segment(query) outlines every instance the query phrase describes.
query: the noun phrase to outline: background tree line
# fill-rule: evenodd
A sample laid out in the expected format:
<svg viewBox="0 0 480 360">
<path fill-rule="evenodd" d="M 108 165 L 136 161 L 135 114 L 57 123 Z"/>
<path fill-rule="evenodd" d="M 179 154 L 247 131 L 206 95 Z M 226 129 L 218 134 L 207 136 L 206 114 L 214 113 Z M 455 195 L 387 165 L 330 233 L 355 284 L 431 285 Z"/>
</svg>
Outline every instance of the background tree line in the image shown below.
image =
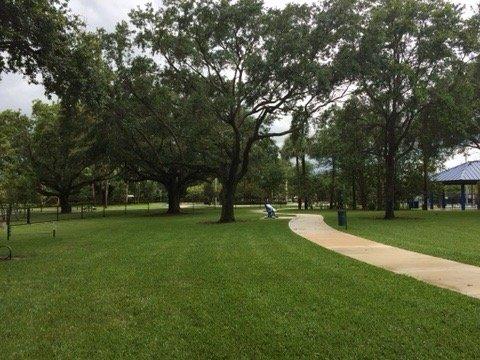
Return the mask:
<svg viewBox="0 0 480 360">
<path fill-rule="evenodd" d="M 260 0 L 220 1 L 166 0 L 158 9 L 149 5 L 131 11 L 129 21 L 119 23 L 113 32 L 88 32 L 64 2 L 43 0 L 33 7 L 28 1 L 8 1 L 2 5 L 0 37 L 0 72 L 17 71 L 37 80 L 39 73 L 47 93 L 57 97 L 53 104 L 34 103 L 31 118 L 10 110 L 0 113 L 0 183 L 2 203 L 34 201 L 37 194 L 58 197 L 63 212 L 70 212 L 72 197 L 98 198 L 106 205 L 113 194 L 141 188 L 159 198 L 159 190 L 166 192 L 169 213 L 179 213 L 182 198 L 210 202 L 218 195 L 222 208 L 220 222 L 234 222 L 234 202 L 256 203 L 268 197 L 277 201 L 297 200 L 299 209 L 324 201 L 335 208 L 339 190 L 343 190 L 352 208 L 385 210 L 385 218 L 394 218 L 394 210 L 421 193 L 426 200 L 432 188 L 430 176 L 454 150 L 478 147 L 480 132 L 479 100 L 480 96 L 479 11 L 468 18 L 462 8 L 445 1 L 421 0 L 387 0 L 375 1 L 331 0 L 312 5 L 290 4 L 281 9 L 266 8 Z M 291 128 L 278 132 L 271 127 L 278 119 L 291 117 Z M 281 150 L 272 139 L 287 135 Z M 220 182 L 213 190 L 214 178 Z"/>
</svg>

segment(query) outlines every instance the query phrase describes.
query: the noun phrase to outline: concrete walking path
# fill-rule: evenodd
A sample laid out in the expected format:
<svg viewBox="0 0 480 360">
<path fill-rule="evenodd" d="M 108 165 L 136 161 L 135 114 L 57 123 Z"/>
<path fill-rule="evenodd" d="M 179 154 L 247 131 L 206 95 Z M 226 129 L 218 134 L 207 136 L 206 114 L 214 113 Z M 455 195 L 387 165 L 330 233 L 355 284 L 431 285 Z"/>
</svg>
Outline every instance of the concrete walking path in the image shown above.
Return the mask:
<svg viewBox="0 0 480 360">
<path fill-rule="evenodd" d="M 336 252 L 372 265 L 386 269 L 399 274 L 407 275 L 430 284 L 445 288 L 473 297 L 480 299 L 480 267 L 474 266 L 402 249 L 379 243 L 333 229 L 325 223 L 322 216 L 301 214 L 290 220 L 289 226 L 292 231 L 305 238 L 321 246 Z"/>
</svg>

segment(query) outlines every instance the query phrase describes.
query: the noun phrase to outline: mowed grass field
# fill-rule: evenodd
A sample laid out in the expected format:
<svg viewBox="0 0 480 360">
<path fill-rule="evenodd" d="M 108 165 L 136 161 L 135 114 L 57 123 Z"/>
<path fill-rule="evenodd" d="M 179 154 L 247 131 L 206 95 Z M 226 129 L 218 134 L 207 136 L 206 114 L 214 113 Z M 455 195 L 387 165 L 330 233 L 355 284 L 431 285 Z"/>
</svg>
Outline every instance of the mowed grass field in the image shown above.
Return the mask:
<svg viewBox="0 0 480 360">
<path fill-rule="evenodd" d="M 287 220 L 261 220 L 261 215 L 246 209 L 237 210 L 238 223 L 219 225 L 211 222 L 218 218 L 217 210 L 202 210 L 176 217 L 164 216 L 131 215 L 59 222 L 56 239 L 49 236 L 50 224 L 41 224 L 14 228 L 11 244 L 18 259 L 0 263 L 0 334 L 2 359 L 83 358 L 231 358 L 279 359 L 284 358 L 377 358 L 479 358 L 480 301 L 363 264 L 326 250 L 292 233 L 288 228 Z"/>
<path fill-rule="evenodd" d="M 382 212 L 373 212 L 351 211 L 347 212 L 348 220 L 348 230 L 338 228 L 336 211 L 322 212 L 327 223 L 336 228 L 362 237 L 394 246 L 474 265 L 480 266 L 480 211 L 416 211 L 398 211 L 394 220 L 384 221 Z"/>
</svg>

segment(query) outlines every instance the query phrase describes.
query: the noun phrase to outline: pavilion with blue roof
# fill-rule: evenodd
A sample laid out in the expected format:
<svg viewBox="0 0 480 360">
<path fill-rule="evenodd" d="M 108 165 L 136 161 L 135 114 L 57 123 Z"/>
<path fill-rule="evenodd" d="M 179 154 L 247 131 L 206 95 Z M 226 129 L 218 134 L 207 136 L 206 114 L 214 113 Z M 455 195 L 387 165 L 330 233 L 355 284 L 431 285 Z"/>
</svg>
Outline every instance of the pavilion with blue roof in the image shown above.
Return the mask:
<svg viewBox="0 0 480 360">
<path fill-rule="evenodd" d="M 445 185 L 461 185 L 461 190 L 460 204 L 462 210 L 465 210 L 466 204 L 466 194 L 465 185 L 477 185 L 477 209 L 480 209 L 480 160 L 476 161 L 469 161 L 447 170 L 441 172 L 435 175 L 433 179 L 434 181 L 439 182 Z M 442 206 L 445 207 L 445 200 L 442 201 Z"/>
</svg>

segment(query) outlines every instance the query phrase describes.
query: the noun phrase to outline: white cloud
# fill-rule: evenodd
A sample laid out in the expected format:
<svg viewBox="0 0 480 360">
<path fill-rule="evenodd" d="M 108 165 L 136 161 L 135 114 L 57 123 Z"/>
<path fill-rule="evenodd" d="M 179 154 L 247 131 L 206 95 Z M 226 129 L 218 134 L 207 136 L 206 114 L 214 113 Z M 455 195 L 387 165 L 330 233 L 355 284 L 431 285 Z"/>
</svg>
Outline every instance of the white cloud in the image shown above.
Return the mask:
<svg viewBox="0 0 480 360">
<path fill-rule="evenodd" d="M 475 149 L 471 149 L 465 154 L 456 154 L 449 158 L 445 163 L 445 168 L 450 168 L 463 163 L 466 161 L 469 161 L 480 160 L 480 150 Z"/>
<path fill-rule="evenodd" d="M 33 101 L 37 99 L 46 100 L 44 93 L 44 87 L 40 85 L 29 84 L 28 80 L 19 74 L 2 74 L 0 82 L 0 111 L 7 109 L 19 110 L 28 115 L 31 113 L 31 106 Z"/>
<path fill-rule="evenodd" d="M 102 27 L 108 30 L 113 30 L 117 22 L 128 19 L 128 14 L 130 10 L 150 2 L 155 4 L 159 1 L 132 0 L 112 0 L 108 1 L 96 0 L 73 0 L 70 4 L 73 13 L 79 14 L 87 24 L 87 27 L 91 30 Z"/>
</svg>

